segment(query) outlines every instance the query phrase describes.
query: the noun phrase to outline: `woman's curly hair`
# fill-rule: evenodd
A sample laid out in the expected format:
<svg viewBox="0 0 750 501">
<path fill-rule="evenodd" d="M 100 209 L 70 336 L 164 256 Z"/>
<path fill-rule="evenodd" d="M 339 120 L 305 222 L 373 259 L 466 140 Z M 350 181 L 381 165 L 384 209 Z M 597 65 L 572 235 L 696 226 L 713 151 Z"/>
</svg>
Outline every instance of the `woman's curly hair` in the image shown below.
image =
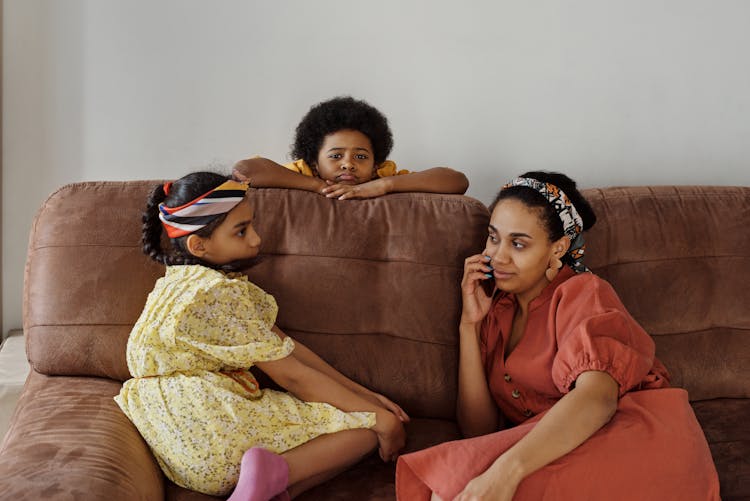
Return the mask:
<svg viewBox="0 0 750 501">
<path fill-rule="evenodd" d="M 310 167 L 317 163 L 318 154 L 326 136 L 335 132 L 348 129 L 360 132 L 369 138 L 372 144 L 375 166 L 386 160 L 393 146 L 393 140 L 387 119 L 380 111 L 362 100 L 358 100 L 348 96 L 340 96 L 314 105 L 302 119 L 296 129 L 294 143 L 291 150 L 292 159 L 303 159 Z"/>
</svg>

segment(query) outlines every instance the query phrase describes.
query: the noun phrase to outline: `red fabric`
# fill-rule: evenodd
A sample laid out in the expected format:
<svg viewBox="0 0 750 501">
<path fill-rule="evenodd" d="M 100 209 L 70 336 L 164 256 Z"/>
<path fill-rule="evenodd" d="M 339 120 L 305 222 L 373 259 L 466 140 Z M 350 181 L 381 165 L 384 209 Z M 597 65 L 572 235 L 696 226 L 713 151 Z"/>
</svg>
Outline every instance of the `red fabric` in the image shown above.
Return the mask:
<svg viewBox="0 0 750 501">
<path fill-rule="evenodd" d="M 509 334 L 516 305 L 513 295 L 502 295 L 496 298 L 482 328 L 482 355 L 491 393 L 503 414 L 518 425 L 512 428 L 476 438 L 451 442 L 401 457 L 397 466 L 396 495 L 403 500 L 429 499 L 431 490 L 447 501 L 460 492 L 467 482 L 487 469 L 493 461 L 530 431 L 549 408 L 570 390 L 579 374 L 588 370 L 606 371 L 619 383 L 621 397 L 614 418 L 579 447 L 530 475 L 520 485 L 514 500 L 624 499 L 655 500 L 676 499 L 701 501 L 719 499 L 718 479 L 705 438 L 690 406 L 685 390 L 669 388 L 666 370 L 655 357 L 653 340 L 628 313 L 609 284 L 591 273 L 575 275 L 567 266 L 530 306 L 526 329 L 518 345 L 505 357 L 505 340 Z"/>
</svg>

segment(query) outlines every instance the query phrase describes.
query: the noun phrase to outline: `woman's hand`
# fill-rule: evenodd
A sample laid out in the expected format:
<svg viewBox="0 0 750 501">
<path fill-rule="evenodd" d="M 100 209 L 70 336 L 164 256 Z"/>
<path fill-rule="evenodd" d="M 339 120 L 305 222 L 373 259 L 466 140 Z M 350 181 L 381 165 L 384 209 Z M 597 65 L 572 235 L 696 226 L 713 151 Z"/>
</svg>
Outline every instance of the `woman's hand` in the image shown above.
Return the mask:
<svg viewBox="0 0 750 501">
<path fill-rule="evenodd" d="M 465 261 L 464 266 L 464 273 L 461 284 L 463 306 L 461 322 L 475 324 L 483 320 L 489 311 L 492 301 L 492 297 L 485 292 L 482 286 L 483 282 L 489 280 L 494 287 L 494 279 L 492 276 L 492 268 L 489 263 L 489 258 L 483 253 L 468 257 Z"/>
<path fill-rule="evenodd" d="M 381 178 L 354 185 L 348 184 L 340 184 L 329 181 L 325 181 L 328 186 L 322 189 L 321 193 L 329 198 L 336 198 L 340 200 L 352 199 L 371 198 L 381 196 L 388 193 L 388 185 L 386 179 Z"/>
<path fill-rule="evenodd" d="M 468 482 L 461 493 L 455 497 L 453 501 L 511 501 L 522 478 L 518 475 L 512 473 L 513 469 L 506 464 L 505 465 L 504 456 L 500 456 L 486 471 Z"/>
<path fill-rule="evenodd" d="M 405 446 L 406 438 L 406 433 L 402 423 L 394 413 L 383 410 L 376 413 L 376 424 L 373 428 L 377 436 L 379 447 L 379 454 L 382 460 L 386 462 L 393 461 L 397 459 L 399 451 Z"/>
<path fill-rule="evenodd" d="M 517 485 L 506 481 L 501 478 L 493 478 L 488 475 L 488 471 L 470 481 L 459 495 L 455 497 L 453 501 L 512 501 Z"/>
</svg>

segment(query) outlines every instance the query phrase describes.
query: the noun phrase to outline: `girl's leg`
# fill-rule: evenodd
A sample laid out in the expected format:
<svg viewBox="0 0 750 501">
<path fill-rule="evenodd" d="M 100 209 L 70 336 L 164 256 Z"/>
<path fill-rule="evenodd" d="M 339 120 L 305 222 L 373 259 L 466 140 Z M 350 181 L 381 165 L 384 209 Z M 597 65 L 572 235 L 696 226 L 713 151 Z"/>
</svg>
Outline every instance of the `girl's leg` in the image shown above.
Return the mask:
<svg viewBox="0 0 750 501">
<path fill-rule="evenodd" d="M 264 501 L 281 492 L 280 500 L 284 498 L 285 488 L 294 496 L 334 476 L 360 460 L 377 446 L 377 439 L 375 433 L 366 429 L 355 429 L 320 436 L 280 455 L 259 447 L 252 448 L 243 455 L 238 484 L 227 501 Z"/>
<path fill-rule="evenodd" d="M 373 431 L 366 429 L 353 429 L 320 436 L 282 454 L 289 466 L 289 493 L 293 497 L 308 489 L 329 479 L 361 460 L 377 447 L 377 437 Z"/>
</svg>

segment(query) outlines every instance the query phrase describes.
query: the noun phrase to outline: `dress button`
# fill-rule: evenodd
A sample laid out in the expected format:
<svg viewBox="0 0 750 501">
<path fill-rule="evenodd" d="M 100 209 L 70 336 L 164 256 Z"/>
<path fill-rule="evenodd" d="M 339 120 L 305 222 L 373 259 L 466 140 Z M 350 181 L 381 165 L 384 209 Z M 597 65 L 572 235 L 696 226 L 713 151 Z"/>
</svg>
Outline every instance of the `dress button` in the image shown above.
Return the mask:
<svg viewBox="0 0 750 501">
<path fill-rule="evenodd" d="M 514 399 L 518 399 L 520 397 L 520 393 L 518 389 L 514 389 L 511 394 L 511 395 Z"/>
<path fill-rule="evenodd" d="M 523 412 L 523 415 L 527 417 L 528 417 L 532 416 L 533 412 L 529 409 L 525 409 Z"/>
<path fill-rule="evenodd" d="M 511 382 L 512 380 L 511 376 L 510 375 L 506 373 L 504 376 L 504 380 L 507 382 Z"/>
</svg>

